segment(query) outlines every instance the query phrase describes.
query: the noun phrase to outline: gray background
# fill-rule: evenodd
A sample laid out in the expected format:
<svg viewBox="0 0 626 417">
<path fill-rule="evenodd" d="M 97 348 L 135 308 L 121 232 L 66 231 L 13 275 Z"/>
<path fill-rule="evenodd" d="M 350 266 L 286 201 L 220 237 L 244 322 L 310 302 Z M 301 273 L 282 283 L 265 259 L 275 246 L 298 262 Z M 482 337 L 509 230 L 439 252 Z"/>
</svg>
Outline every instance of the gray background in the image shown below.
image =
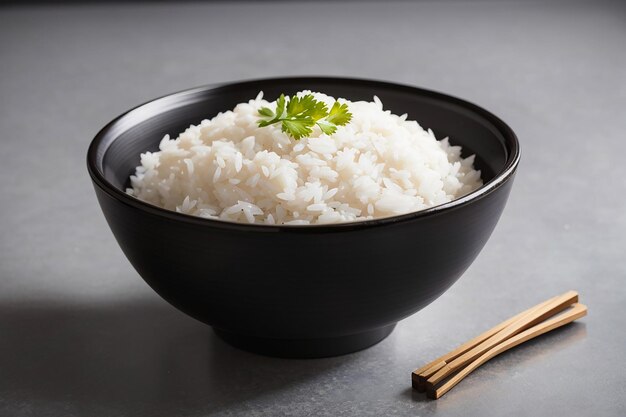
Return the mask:
<svg viewBox="0 0 626 417">
<path fill-rule="evenodd" d="M 0 7 L 0 416 L 19 416 L 382 415 L 534 415 L 626 415 L 625 346 L 626 204 L 623 154 L 626 146 L 626 7 L 619 3 L 445 2 L 400 3 L 222 3 Z M 523 149 L 522 162 L 506 211 L 484 251 L 459 282 L 429 307 L 400 323 L 388 339 L 366 351 L 324 360 L 280 360 L 248 354 L 225 345 L 204 325 L 189 318 L 159 299 L 132 269 L 115 242 L 96 203 L 84 162 L 87 145 L 100 127 L 124 110 L 157 96 L 206 83 L 247 78 L 304 74 L 344 75 L 388 80 L 435 89 L 473 101 L 500 115 L 518 133 Z M 501 320 L 544 299 L 570 289 L 578 289 L 591 314 L 579 322 L 505 354 L 478 370 L 441 400 L 431 402 L 410 389 L 410 371 Z"/>
</svg>

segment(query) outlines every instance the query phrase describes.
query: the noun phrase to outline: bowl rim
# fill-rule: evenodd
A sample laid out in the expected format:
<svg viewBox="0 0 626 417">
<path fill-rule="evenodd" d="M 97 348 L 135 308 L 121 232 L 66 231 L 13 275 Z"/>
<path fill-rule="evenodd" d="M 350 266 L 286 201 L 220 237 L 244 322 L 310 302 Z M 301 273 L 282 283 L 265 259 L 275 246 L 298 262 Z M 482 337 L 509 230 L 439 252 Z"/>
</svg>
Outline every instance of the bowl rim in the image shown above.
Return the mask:
<svg viewBox="0 0 626 417">
<path fill-rule="evenodd" d="M 463 99 L 440 92 L 404 84 L 370 79 L 326 76 L 298 76 L 249 79 L 237 81 L 214 83 L 167 94 L 140 104 L 119 115 L 101 129 L 90 143 L 87 154 L 87 167 L 90 176 L 95 185 L 112 197 L 122 203 L 160 217 L 189 224 L 250 232 L 301 232 L 344 231 L 368 228 L 392 224 L 400 224 L 419 218 L 435 216 L 465 206 L 490 194 L 513 177 L 518 166 L 521 154 L 518 138 L 510 127 L 498 117 L 484 108 Z M 106 179 L 97 162 L 99 151 L 110 131 L 126 118 L 149 107 L 171 101 L 175 102 L 186 96 L 211 90 L 235 88 L 249 84 L 273 83 L 312 82 L 340 82 L 344 84 L 375 87 L 395 90 L 415 95 L 420 95 L 460 107 L 485 119 L 505 138 L 504 148 L 508 153 L 504 167 L 490 181 L 463 197 L 419 211 L 373 219 L 330 224 L 284 225 L 252 224 L 200 217 L 169 210 L 138 199 L 117 188 Z M 102 152 L 103 158 L 111 144 L 117 139 L 109 140 L 107 147 Z"/>
</svg>

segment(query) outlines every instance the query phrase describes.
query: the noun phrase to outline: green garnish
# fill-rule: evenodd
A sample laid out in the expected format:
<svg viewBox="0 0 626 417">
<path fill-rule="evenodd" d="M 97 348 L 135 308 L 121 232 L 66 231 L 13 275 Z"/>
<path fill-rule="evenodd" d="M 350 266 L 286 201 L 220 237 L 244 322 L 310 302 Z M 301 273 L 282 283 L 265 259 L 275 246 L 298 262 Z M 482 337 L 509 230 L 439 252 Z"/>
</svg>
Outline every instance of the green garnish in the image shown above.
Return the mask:
<svg viewBox="0 0 626 417">
<path fill-rule="evenodd" d="M 336 130 L 338 126 L 343 126 L 350 122 L 352 115 L 348 110 L 347 104 L 340 104 L 336 100 L 329 112 L 327 105 L 323 102 L 316 100 L 313 95 L 307 94 L 300 97 L 295 95 L 289 98 L 283 94 L 277 99 L 275 111 L 265 106 L 258 111 L 261 118 L 258 123 L 259 127 L 263 127 L 281 122 L 281 131 L 297 140 L 309 136 L 312 132 L 312 128 L 316 125 L 327 135 L 333 134 Z"/>
</svg>

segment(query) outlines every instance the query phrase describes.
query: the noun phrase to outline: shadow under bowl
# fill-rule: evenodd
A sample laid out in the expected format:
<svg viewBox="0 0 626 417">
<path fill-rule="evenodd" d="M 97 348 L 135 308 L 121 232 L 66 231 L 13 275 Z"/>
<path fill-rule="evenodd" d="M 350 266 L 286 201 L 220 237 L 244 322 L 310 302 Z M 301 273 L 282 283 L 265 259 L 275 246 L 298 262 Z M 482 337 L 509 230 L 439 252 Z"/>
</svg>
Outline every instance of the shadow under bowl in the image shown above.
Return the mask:
<svg viewBox="0 0 626 417">
<path fill-rule="evenodd" d="M 234 346 L 264 354 L 286 357 L 319 357 L 343 354 L 366 348 L 387 337 L 398 321 L 422 309 L 449 288 L 471 264 L 489 238 L 505 206 L 519 160 L 519 144 L 513 131 L 497 117 L 474 104 L 442 94 L 412 87 L 383 82 L 343 78 L 303 77 L 257 80 L 202 87 L 162 97 L 142 105 L 115 119 L 97 134 L 88 151 L 87 164 L 102 211 L 121 248 L 141 277 L 163 298 L 183 312 L 213 327 L 217 334 Z M 419 212 L 369 221 L 329 225 L 293 226 L 250 225 L 199 218 L 162 209 L 133 198 L 124 192 L 143 151 L 156 151 L 164 133 L 175 137 L 187 127 L 256 96 L 261 89 L 270 100 L 282 93 L 293 94 L 303 88 L 353 100 L 370 100 L 376 94 L 392 113 L 404 114 L 433 130 L 438 138 L 449 137 L 452 144 L 463 146 L 464 156 L 474 154 L 485 184 L 475 192 L 454 201 Z"/>
</svg>

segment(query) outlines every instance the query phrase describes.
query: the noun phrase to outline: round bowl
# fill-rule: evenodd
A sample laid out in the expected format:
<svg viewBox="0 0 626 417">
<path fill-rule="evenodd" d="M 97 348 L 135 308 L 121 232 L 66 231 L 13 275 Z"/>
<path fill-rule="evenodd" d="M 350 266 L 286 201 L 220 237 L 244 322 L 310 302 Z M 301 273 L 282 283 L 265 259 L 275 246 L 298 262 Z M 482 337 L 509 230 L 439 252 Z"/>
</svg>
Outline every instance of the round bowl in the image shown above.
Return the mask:
<svg viewBox="0 0 626 417">
<path fill-rule="evenodd" d="M 520 157 L 518 140 L 512 130 L 495 115 L 471 103 L 432 91 L 384 82 L 343 78 L 303 77 L 256 80 L 195 88 L 150 101 L 116 118 L 99 132 L 88 149 L 87 165 L 102 211 L 123 252 L 143 279 L 164 299 L 183 312 L 213 327 L 217 334 L 232 345 L 258 353 L 287 357 L 317 357 L 338 355 L 366 348 L 385 338 L 399 321 L 425 307 L 450 287 L 476 258 L 491 234 L 506 203 Z M 305 88 L 352 100 L 370 100 L 376 94 L 388 109 L 397 114 L 405 113 L 425 127 L 431 128 L 439 139 L 449 135 L 451 143 L 463 146 L 465 156 L 474 153 L 485 184 L 481 188 L 457 200 L 419 212 L 367 221 L 328 225 L 293 226 L 239 224 L 195 217 L 162 209 L 129 196 L 124 191 L 143 151 L 155 151 L 165 133 L 175 137 L 190 125 L 254 98 L 261 89 L 269 99 L 283 93 L 292 94 Z"/>
</svg>

